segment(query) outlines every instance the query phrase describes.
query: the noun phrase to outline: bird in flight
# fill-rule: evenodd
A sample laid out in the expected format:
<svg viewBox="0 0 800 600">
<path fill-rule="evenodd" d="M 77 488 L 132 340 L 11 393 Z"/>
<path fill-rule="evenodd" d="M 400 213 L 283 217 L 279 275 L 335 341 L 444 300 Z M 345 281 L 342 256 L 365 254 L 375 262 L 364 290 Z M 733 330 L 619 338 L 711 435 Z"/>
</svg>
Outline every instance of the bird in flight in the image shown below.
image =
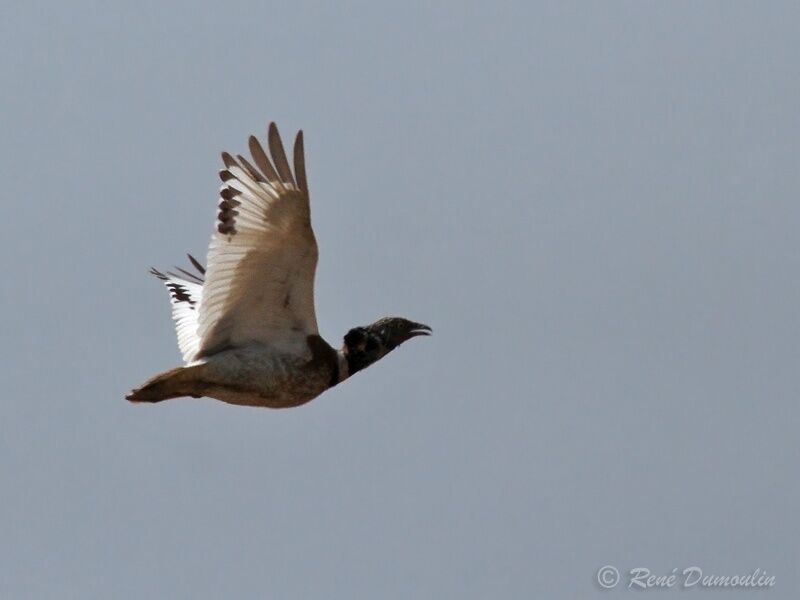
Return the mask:
<svg viewBox="0 0 800 600">
<path fill-rule="evenodd" d="M 209 247 L 206 267 L 189 254 L 193 271 L 178 268 L 176 272 L 150 271 L 163 282 L 169 291 L 179 347 L 186 365 L 157 374 L 125 397 L 132 402 L 155 402 L 185 396 L 214 398 L 230 404 L 276 408 L 298 407 L 375 362 L 412 337 L 431 334 L 431 327 L 400 317 L 383 317 L 370 325 L 354 327 L 345 334 L 341 348 L 335 350 L 319 335 L 314 307 L 314 279 L 319 251 L 311 224 L 302 130 L 296 136 L 291 169 L 276 124 L 269 125 L 266 151 L 255 136 L 248 138 L 252 162 L 240 155 L 221 154 L 224 165 L 216 225 Z"/>
</svg>

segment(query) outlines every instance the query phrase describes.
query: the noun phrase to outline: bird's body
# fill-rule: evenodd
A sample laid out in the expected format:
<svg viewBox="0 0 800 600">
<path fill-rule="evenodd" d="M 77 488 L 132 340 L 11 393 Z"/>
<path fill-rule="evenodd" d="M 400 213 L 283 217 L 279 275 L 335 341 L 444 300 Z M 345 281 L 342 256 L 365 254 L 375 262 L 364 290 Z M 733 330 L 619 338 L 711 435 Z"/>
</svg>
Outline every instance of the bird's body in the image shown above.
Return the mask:
<svg viewBox="0 0 800 600">
<path fill-rule="evenodd" d="M 230 404 L 276 408 L 288 408 L 304 404 L 339 382 L 344 356 L 326 344 L 322 338 L 316 338 L 309 344 L 308 352 L 300 354 L 290 353 L 262 344 L 255 343 L 241 347 L 228 349 L 157 376 L 142 387 L 162 400 L 166 397 L 201 396 L 212 397 Z M 146 401 L 146 393 L 141 392 L 139 400 Z"/>
<path fill-rule="evenodd" d="M 269 156 L 254 137 L 250 137 L 250 148 L 255 166 L 239 155 L 236 160 L 225 152 L 217 224 L 209 249 L 207 269 L 190 256 L 197 273 L 178 268 L 179 274 L 151 270 L 169 289 L 180 349 L 186 365 L 158 374 L 126 397 L 133 402 L 154 402 L 184 396 L 208 396 L 231 404 L 284 408 L 302 405 L 385 355 L 409 338 L 430 333 L 430 327 L 396 317 L 382 318 L 371 325 L 350 329 L 340 350 L 333 349 L 318 333 L 314 306 L 313 287 L 318 251 L 311 225 L 302 133 L 298 134 L 294 150 L 294 174 L 290 168 L 275 124 L 269 125 Z"/>
</svg>

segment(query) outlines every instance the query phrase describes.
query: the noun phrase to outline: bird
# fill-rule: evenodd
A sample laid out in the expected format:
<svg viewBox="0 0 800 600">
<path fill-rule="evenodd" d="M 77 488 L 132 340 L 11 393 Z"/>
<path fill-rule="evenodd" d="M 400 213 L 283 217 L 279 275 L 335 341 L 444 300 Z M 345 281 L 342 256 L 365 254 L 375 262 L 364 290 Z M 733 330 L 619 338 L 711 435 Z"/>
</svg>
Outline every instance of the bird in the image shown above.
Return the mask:
<svg viewBox="0 0 800 600">
<path fill-rule="evenodd" d="M 292 170 L 275 122 L 269 124 L 265 148 L 255 136 L 248 137 L 251 160 L 224 152 L 217 214 L 205 266 L 189 253 L 190 268 L 166 272 L 152 268 L 150 272 L 164 283 L 169 293 L 178 344 L 185 364 L 157 374 L 129 393 L 125 399 L 135 403 L 155 403 L 179 397 L 208 397 L 233 405 L 273 408 L 289 408 L 303 405 L 386 356 L 409 339 L 432 334 L 430 326 L 400 317 L 383 317 L 370 324 L 349 328 L 339 349 L 335 349 L 319 335 L 314 302 L 314 281 L 319 252 L 310 218 L 310 207 L 302 129 L 295 137 Z"/>
</svg>

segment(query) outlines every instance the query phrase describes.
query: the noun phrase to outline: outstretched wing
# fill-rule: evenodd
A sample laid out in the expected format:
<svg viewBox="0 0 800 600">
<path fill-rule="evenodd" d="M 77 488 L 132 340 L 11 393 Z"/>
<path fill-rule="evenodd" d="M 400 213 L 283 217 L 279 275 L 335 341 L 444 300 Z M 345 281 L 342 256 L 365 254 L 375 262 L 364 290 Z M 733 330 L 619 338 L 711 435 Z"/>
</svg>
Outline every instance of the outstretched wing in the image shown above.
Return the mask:
<svg viewBox="0 0 800 600">
<path fill-rule="evenodd" d="M 172 309 L 172 316 L 175 324 L 179 348 L 185 362 L 189 363 L 193 360 L 199 349 L 200 339 L 197 334 L 198 324 L 198 310 L 202 299 L 203 277 L 205 270 L 198 261 L 189 254 L 189 259 L 197 270 L 198 275 L 179 268 L 180 274 L 171 272 L 163 273 L 152 267 L 150 272 L 164 282 L 169 292 Z"/>
<path fill-rule="evenodd" d="M 200 358 L 227 348 L 258 342 L 270 344 L 288 351 L 304 351 L 307 336 L 318 332 L 314 306 L 314 278 L 318 255 L 318 249 L 310 221 L 309 197 L 305 171 L 302 131 L 297 134 L 294 149 L 294 174 L 290 167 L 276 126 L 271 122 L 268 134 L 269 155 L 253 135 L 248 141 L 254 164 L 240 156 L 222 155 L 225 169 L 220 172 L 222 182 L 216 228 L 210 243 L 202 300 L 198 313 L 199 348 L 195 358 Z"/>
</svg>

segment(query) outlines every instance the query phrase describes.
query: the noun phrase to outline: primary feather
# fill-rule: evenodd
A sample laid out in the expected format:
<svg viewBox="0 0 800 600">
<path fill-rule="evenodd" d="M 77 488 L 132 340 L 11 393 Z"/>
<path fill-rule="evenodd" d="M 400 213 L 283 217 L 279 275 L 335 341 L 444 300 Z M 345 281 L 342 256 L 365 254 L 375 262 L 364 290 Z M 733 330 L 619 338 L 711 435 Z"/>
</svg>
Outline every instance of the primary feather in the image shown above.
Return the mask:
<svg viewBox="0 0 800 600">
<path fill-rule="evenodd" d="M 318 333 L 314 304 L 314 278 L 318 255 L 317 244 L 311 226 L 308 189 L 305 184 L 302 132 L 298 133 L 295 145 L 295 169 L 302 187 L 296 183 L 287 160 L 275 124 L 270 124 L 268 138 L 272 162 L 255 137 L 249 138 L 255 166 L 242 157 L 235 159 L 227 153 L 223 154 L 225 169 L 220 174 L 222 181 L 217 225 L 210 244 L 203 298 L 198 315 L 199 357 L 214 353 L 227 346 L 237 346 L 252 342 L 268 342 L 288 350 L 304 347 L 306 336 Z"/>
</svg>

